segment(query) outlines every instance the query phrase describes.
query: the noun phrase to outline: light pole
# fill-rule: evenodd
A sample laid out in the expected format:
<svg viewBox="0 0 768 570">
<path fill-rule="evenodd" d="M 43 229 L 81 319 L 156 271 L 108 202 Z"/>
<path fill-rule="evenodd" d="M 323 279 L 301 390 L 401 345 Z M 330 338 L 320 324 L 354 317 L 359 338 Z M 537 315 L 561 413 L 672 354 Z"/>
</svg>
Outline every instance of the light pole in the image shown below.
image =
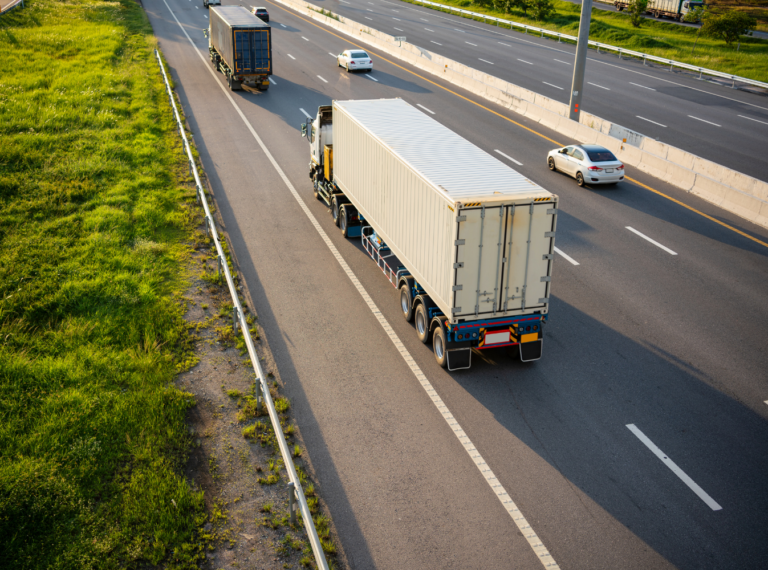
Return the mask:
<svg viewBox="0 0 768 570">
<path fill-rule="evenodd" d="M 569 118 L 578 122 L 582 98 L 584 81 L 584 77 L 589 38 L 589 31 L 591 20 L 592 0 L 582 0 L 582 6 L 574 70 L 570 97 L 569 114 Z"/>
</svg>

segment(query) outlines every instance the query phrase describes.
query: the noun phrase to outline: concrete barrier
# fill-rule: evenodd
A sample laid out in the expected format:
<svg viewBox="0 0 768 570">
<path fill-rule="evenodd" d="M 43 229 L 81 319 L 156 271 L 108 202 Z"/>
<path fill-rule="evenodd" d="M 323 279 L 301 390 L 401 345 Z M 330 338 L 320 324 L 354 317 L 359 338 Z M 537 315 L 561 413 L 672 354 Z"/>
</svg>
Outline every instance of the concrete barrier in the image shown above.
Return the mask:
<svg viewBox="0 0 768 570">
<path fill-rule="evenodd" d="M 768 183 L 746 175 L 667 144 L 649 138 L 635 131 L 588 113 L 582 113 L 578 122 L 568 118 L 568 106 L 564 104 L 406 42 L 401 44 L 388 35 L 342 17 L 338 20 L 319 14 L 320 8 L 302 0 L 276 0 L 280 3 L 307 15 L 311 18 L 429 73 L 533 120 L 571 139 L 586 143 L 599 144 L 611 150 L 624 162 L 666 182 L 698 196 L 763 227 L 768 227 Z"/>
</svg>

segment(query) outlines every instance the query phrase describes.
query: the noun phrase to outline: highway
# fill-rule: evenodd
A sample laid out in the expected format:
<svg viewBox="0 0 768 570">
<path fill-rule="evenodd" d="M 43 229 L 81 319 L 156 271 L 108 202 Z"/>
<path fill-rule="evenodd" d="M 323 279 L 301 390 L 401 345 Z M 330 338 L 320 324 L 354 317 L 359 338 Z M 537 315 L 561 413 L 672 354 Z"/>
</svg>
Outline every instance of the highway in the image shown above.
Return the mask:
<svg viewBox="0 0 768 570">
<path fill-rule="evenodd" d="M 553 562 L 565 569 L 767 568 L 768 488 L 768 358 L 764 346 L 768 333 L 768 232 L 630 168 L 627 174 L 638 181 L 607 189 L 578 188 L 573 180 L 546 170 L 545 152 L 564 141 L 559 134 L 372 51 L 374 72 L 351 75 L 336 67 L 335 55 L 354 44 L 305 18 L 270 3 L 275 73 L 269 92 L 228 92 L 222 75 L 212 71 L 203 32 L 208 12 L 191 0 L 146 0 L 144 5 L 169 66 L 228 236 L 292 407 L 340 541 L 345 567 L 357 569 L 540 569 Z M 472 370 L 451 374 L 442 369 L 400 314 L 396 292 L 355 240 L 344 240 L 323 204 L 313 198 L 308 172 L 309 150 L 298 125 L 330 100 L 401 97 L 450 128 L 561 197 L 552 299 L 542 361 L 523 365 L 502 348 L 474 354 Z M 501 488 L 507 493 L 551 557 L 540 558 L 498 497 Z M 494 487 L 466 449 L 469 440 L 497 479 Z"/>
<path fill-rule="evenodd" d="M 669 68 L 645 66 L 641 61 L 620 60 L 616 55 L 589 50 L 582 109 L 643 134 L 762 180 L 768 180 L 763 150 L 768 144 L 768 97 L 735 89 L 681 73 L 670 73 Z M 519 32 L 515 32 L 396 0 L 323 0 L 316 5 L 388 34 L 407 37 L 408 42 L 568 105 L 576 46 Z"/>
</svg>

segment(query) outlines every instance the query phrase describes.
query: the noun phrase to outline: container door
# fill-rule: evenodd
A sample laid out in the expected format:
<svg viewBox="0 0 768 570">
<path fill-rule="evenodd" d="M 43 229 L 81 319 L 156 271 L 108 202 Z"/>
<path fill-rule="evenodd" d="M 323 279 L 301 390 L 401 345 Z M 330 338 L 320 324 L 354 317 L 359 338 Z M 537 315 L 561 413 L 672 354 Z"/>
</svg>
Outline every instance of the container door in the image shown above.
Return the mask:
<svg viewBox="0 0 768 570">
<path fill-rule="evenodd" d="M 549 302 L 549 292 L 556 220 L 556 204 L 550 201 L 506 207 L 504 247 L 504 268 L 502 272 L 500 287 L 502 291 L 498 308 L 499 312 L 546 309 Z"/>
<path fill-rule="evenodd" d="M 498 310 L 500 294 L 499 284 L 502 271 L 506 206 L 469 208 L 460 210 L 457 233 L 454 296 L 454 317 L 474 317 L 494 315 Z"/>
</svg>

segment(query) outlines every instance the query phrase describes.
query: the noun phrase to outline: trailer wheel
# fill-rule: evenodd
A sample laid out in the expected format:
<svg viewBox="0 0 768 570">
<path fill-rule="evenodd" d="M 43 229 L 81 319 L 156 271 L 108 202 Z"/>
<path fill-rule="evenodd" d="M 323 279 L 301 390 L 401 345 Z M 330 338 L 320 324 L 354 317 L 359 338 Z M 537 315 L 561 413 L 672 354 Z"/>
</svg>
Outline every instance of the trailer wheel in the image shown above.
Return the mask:
<svg viewBox="0 0 768 570">
<path fill-rule="evenodd" d="M 407 322 L 412 322 L 414 314 L 413 309 L 413 301 L 410 287 L 408 283 L 404 283 L 400 288 L 400 303 L 402 312 L 404 317 Z"/>
<path fill-rule="evenodd" d="M 440 326 L 435 328 L 433 335 L 433 347 L 435 358 L 438 364 L 443 368 L 447 368 L 447 352 L 446 348 L 447 344 L 446 339 L 445 332 L 442 326 Z"/>
<path fill-rule="evenodd" d="M 332 204 L 331 211 L 332 209 L 332 215 L 334 222 L 337 227 L 339 226 L 339 218 L 340 212 L 339 205 L 337 197 L 333 197 Z"/>
<path fill-rule="evenodd" d="M 315 199 L 320 199 L 320 196 L 318 190 L 318 182 L 316 178 L 315 179 L 312 173 L 310 173 L 310 177 L 313 178 L 313 192 Z"/>
<path fill-rule="evenodd" d="M 346 207 L 342 206 L 340 210 L 339 219 L 339 226 L 341 230 L 343 237 L 348 238 L 348 216 Z"/>
<path fill-rule="evenodd" d="M 428 344 L 430 340 L 429 321 L 426 309 L 422 303 L 419 303 L 416 308 L 414 314 L 414 319 L 417 336 L 423 344 Z"/>
</svg>

